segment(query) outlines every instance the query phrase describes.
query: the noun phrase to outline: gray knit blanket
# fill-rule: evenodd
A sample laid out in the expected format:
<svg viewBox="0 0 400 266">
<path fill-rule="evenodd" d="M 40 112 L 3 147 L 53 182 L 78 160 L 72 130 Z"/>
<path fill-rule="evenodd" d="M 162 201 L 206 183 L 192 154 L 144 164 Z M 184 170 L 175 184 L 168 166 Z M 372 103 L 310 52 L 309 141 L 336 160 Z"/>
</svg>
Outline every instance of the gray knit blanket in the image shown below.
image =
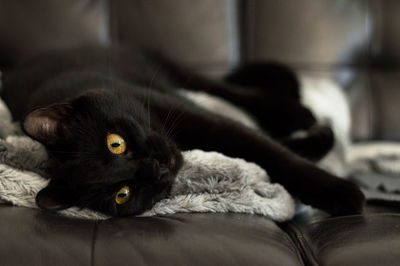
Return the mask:
<svg viewBox="0 0 400 266">
<path fill-rule="evenodd" d="M 291 219 L 295 212 L 295 201 L 281 185 L 270 183 L 267 173 L 257 165 L 238 158 L 231 158 L 215 152 L 206 152 L 199 150 L 183 151 L 184 163 L 178 174 L 169 197 L 155 204 L 152 208 L 141 215 L 148 216 L 170 214 L 180 212 L 231 212 L 263 215 L 275 221 L 285 221 Z M 11 115 L 4 102 L 0 100 L 0 202 L 31 208 L 36 208 L 35 199 L 36 193 L 46 186 L 49 181 L 41 176 L 48 158 L 46 151 L 42 145 L 22 134 L 18 125 L 12 123 Z M 73 207 L 59 212 L 62 215 L 79 218 L 94 219 L 108 219 L 106 215 L 87 209 Z"/>
</svg>

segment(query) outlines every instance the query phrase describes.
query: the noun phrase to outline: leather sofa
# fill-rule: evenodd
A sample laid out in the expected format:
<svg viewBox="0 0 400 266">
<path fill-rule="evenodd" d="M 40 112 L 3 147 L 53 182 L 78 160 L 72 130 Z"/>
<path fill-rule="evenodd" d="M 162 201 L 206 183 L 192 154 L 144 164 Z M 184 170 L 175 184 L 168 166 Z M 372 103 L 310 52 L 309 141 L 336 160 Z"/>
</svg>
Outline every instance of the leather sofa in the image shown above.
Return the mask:
<svg viewBox="0 0 400 266">
<path fill-rule="evenodd" d="M 16 0 L 10 1 L 0 0 L 0 70 L 10 69 L 30 56 L 46 50 L 80 46 L 134 43 L 158 49 L 195 70 L 217 78 L 239 63 L 262 60 L 276 60 L 288 64 L 299 72 L 338 77 L 352 100 L 353 140 L 400 139 L 400 124 L 397 119 L 400 108 L 396 101 L 400 98 L 398 86 L 400 54 L 400 3 L 395 0 L 322 0 L 284 1 L 262 0 L 117 0 L 83 0 L 61 1 L 42 0 L 30 1 Z M 318 212 L 309 212 L 298 215 L 292 221 L 279 224 L 260 216 L 228 213 L 224 214 L 179 214 L 157 217 L 115 218 L 104 221 L 93 221 L 65 218 L 54 213 L 5 205 L 0 205 L 0 265 L 285 265 L 400 265 L 400 214 L 398 208 L 367 204 L 365 214 L 333 218 Z"/>
</svg>

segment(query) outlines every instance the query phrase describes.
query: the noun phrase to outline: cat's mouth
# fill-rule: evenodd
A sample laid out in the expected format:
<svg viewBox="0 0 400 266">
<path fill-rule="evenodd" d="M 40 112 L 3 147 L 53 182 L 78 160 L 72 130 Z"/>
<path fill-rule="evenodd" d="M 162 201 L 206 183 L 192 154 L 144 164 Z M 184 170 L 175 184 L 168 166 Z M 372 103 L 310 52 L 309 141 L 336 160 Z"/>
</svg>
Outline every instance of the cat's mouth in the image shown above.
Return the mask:
<svg viewBox="0 0 400 266">
<path fill-rule="evenodd" d="M 183 161 L 182 153 L 175 144 L 171 143 L 161 136 L 157 134 L 151 134 L 146 140 L 148 147 L 152 154 L 149 159 L 153 161 L 153 168 L 157 168 L 161 175 L 161 176 L 170 175 L 174 175 L 178 172 L 182 165 Z"/>
<path fill-rule="evenodd" d="M 163 182 L 167 180 L 171 180 L 178 172 L 182 165 L 183 158 L 180 152 L 169 156 L 166 158 L 162 158 L 152 157 L 142 160 L 138 165 L 138 167 L 135 173 L 136 178 L 145 182 L 152 180 L 154 182 L 159 182 L 159 181 Z"/>
</svg>

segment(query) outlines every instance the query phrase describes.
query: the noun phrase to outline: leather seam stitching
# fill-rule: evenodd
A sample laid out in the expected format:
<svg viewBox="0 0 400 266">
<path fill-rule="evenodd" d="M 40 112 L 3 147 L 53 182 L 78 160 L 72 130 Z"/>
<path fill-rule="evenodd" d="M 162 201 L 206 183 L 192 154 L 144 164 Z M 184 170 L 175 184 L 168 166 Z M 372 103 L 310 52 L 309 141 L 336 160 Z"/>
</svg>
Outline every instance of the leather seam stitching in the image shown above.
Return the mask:
<svg viewBox="0 0 400 266">
<path fill-rule="evenodd" d="M 94 254 L 96 243 L 97 236 L 97 232 L 99 221 L 95 221 L 93 227 L 92 237 L 91 242 L 91 248 L 90 261 L 90 265 L 93 266 L 94 266 Z"/>
<path fill-rule="evenodd" d="M 303 262 L 303 265 L 317 266 L 321 265 L 318 260 L 313 251 L 306 238 L 300 229 L 291 222 L 286 222 L 288 223 L 282 224 L 281 223 L 280 227 L 287 235 L 292 241 L 295 247 L 300 260 Z"/>
</svg>

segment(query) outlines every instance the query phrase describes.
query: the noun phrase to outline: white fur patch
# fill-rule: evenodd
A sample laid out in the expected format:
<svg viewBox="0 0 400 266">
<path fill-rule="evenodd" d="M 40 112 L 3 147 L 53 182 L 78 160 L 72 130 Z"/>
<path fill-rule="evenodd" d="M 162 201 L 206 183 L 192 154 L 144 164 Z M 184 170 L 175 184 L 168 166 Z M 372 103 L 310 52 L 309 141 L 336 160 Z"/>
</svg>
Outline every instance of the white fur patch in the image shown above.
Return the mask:
<svg viewBox="0 0 400 266">
<path fill-rule="evenodd" d="M 300 75 L 300 80 L 301 88 L 300 92 L 301 98 L 301 103 L 310 110 L 317 119 L 318 123 L 328 125 L 332 128 L 335 138 L 335 143 L 333 149 L 317 164 L 321 167 L 326 170 L 339 176 L 346 176 L 348 171 L 346 156 L 349 151 L 350 143 L 351 117 L 349 103 L 347 98 L 341 87 L 337 83 L 331 79 L 326 77 L 319 77 L 304 75 Z"/>
<path fill-rule="evenodd" d="M 257 123 L 249 114 L 225 100 L 219 97 L 203 92 L 199 92 L 191 91 L 184 89 L 180 89 L 179 94 L 184 97 L 207 110 L 231 119 L 241 123 L 246 126 L 254 129 L 258 129 Z"/>
<path fill-rule="evenodd" d="M 301 88 L 300 92 L 301 96 L 301 101 L 303 105 L 311 110 L 319 123 L 330 125 L 338 141 L 342 143 L 343 145 L 348 146 L 350 138 L 351 118 L 349 104 L 347 98 L 342 89 L 336 82 L 328 78 L 318 78 L 304 75 L 300 75 Z"/>
</svg>

